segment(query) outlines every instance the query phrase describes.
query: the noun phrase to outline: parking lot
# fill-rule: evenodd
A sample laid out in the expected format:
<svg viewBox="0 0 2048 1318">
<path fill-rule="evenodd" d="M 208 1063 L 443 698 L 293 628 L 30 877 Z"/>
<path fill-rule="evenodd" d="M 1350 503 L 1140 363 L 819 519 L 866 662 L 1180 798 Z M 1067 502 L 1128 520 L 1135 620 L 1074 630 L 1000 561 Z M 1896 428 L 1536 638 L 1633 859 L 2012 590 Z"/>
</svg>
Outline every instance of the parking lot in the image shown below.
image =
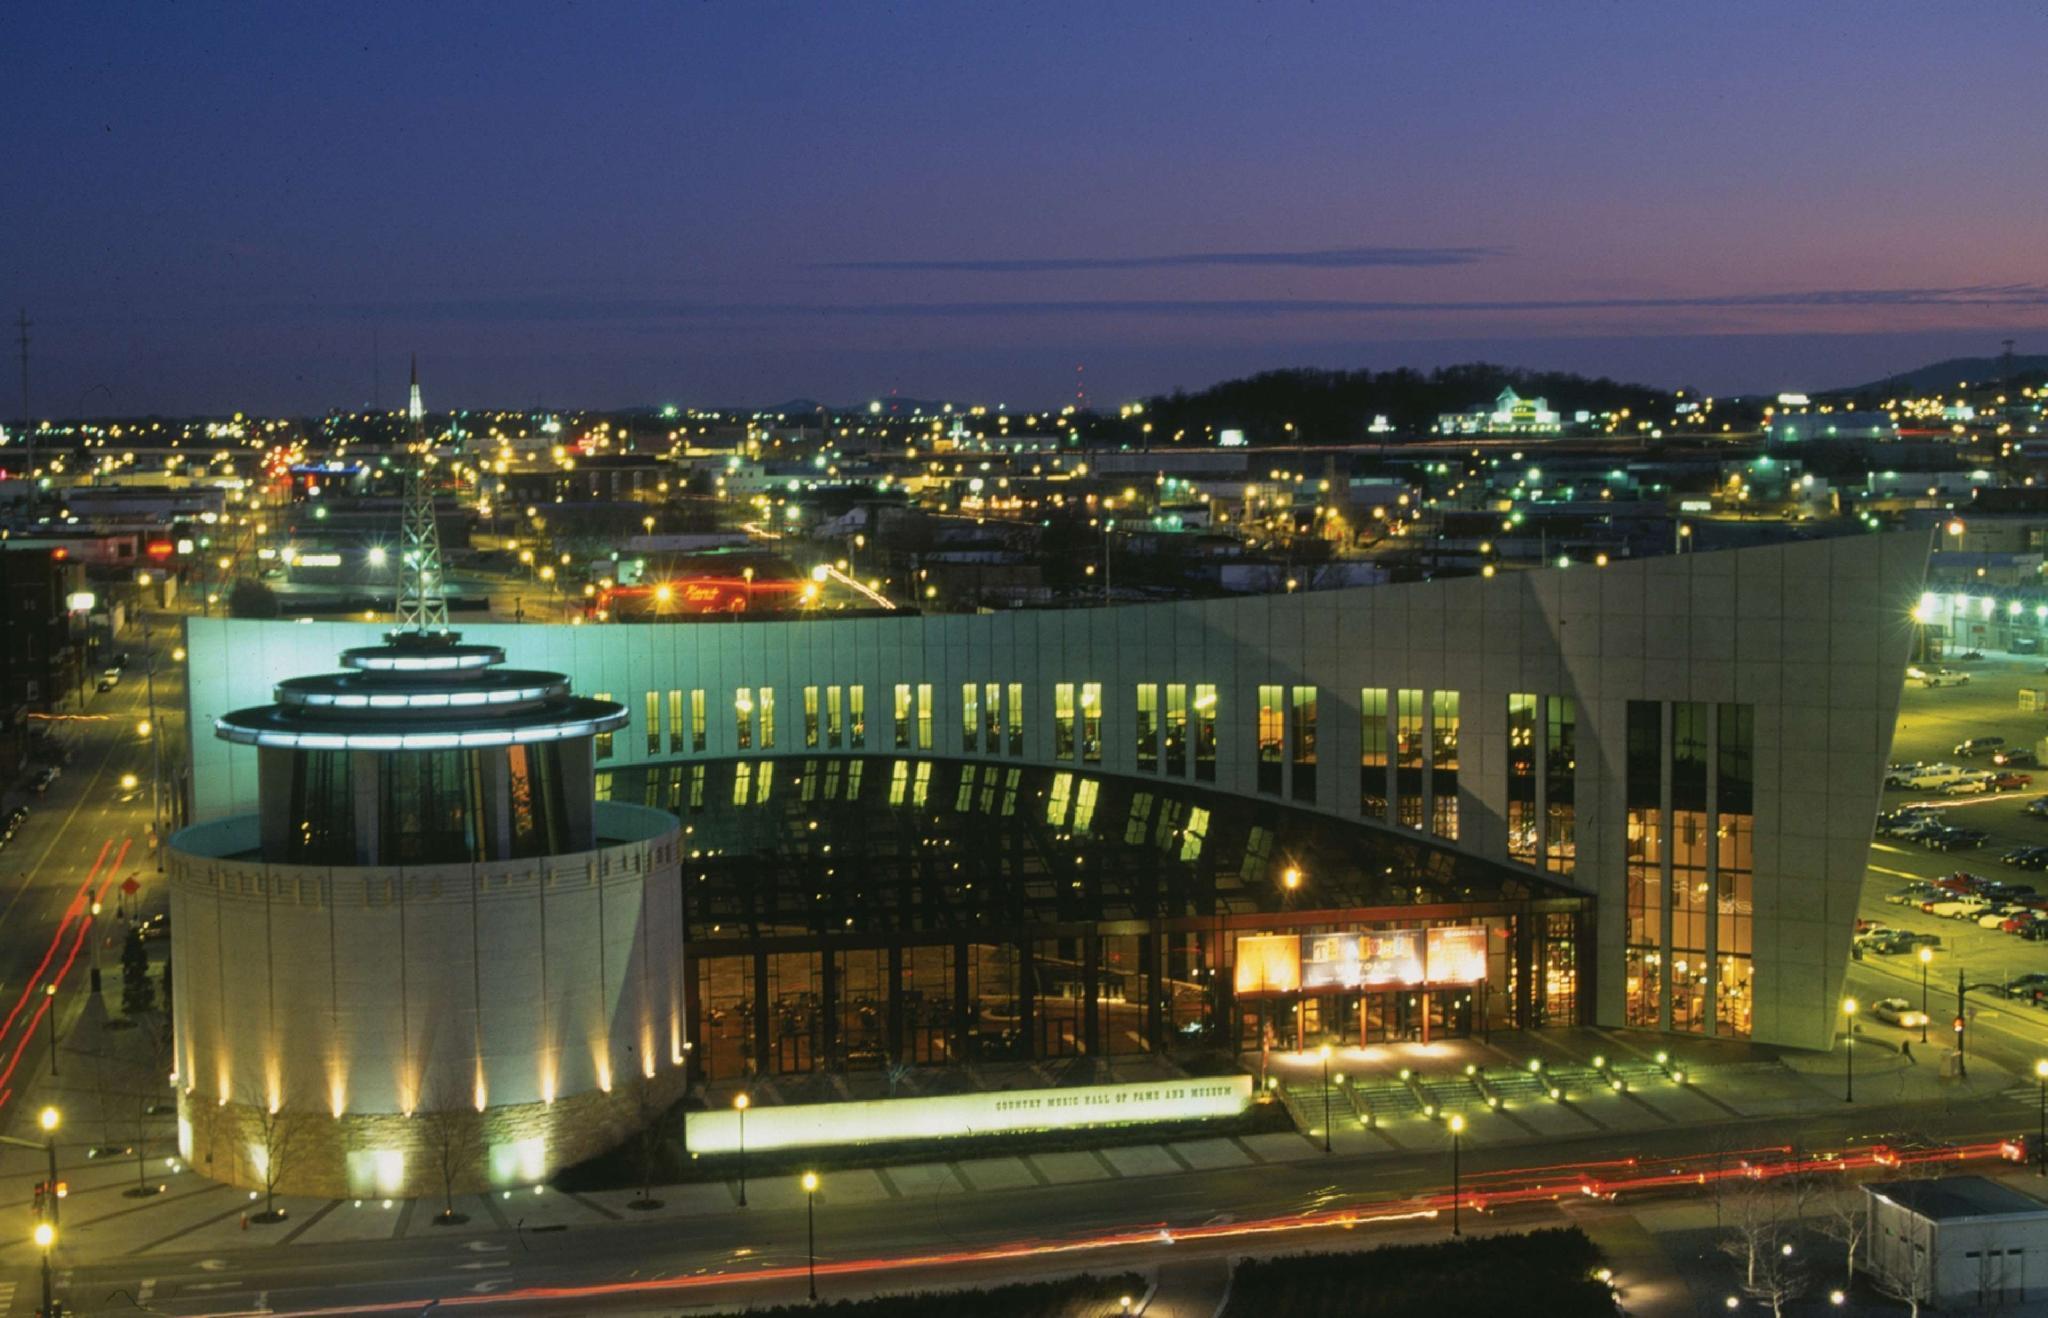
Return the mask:
<svg viewBox="0 0 2048 1318">
<path fill-rule="evenodd" d="M 1929 965 L 1930 1012 L 1938 1028 L 1929 1038 L 1942 1043 L 1954 1013 L 1958 970 L 1972 987 L 1968 1002 L 1972 1028 L 1994 1031 L 2038 1052 L 2048 1029 L 2048 1010 L 2007 1000 L 1993 988 L 2027 974 L 2048 974 L 2048 943 L 1980 927 L 1975 919 L 1942 918 L 1884 900 L 1916 880 L 1933 881 L 1960 871 L 2048 893 L 2048 872 L 2004 863 L 2001 856 L 2020 847 L 2048 847 L 2048 817 L 2027 814 L 2028 805 L 2048 797 L 2048 769 L 2021 765 L 2016 771 L 2032 777 L 2026 786 L 1993 793 L 1949 796 L 1936 789 L 1886 788 L 1880 810 L 1933 806 L 1947 824 L 1983 831 L 1983 845 L 1943 851 L 1917 841 L 1879 836 L 1874 841 L 1859 915 L 1895 929 L 1938 936 L 1941 941 Z M 1949 669 L 1970 674 L 1969 683 L 1931 688 L 1912 681 L 1903 690 L 1891 761 L 1960 764 L 1972 769 L 1993 769 L 1989 755 L 1958 759 L 1954 748 L 1969 739 L 1997 735 L 2012 748 L 2036 749 L 2048 730 L 2048 714 L 2020 710 L 2021 687 L 2048 688 L 2043 658 L 1988 652 L 1980 662 L 1944 661 Z M 1852 969 L 1851 985 L 1861 995 L 1905 997 L 1916 1009 L 1920 1004 L 1921 965 L 1914 948 L 1903 948 L 1887 956 L 1871 951 Z M 1866 1019 L 1861 1031 L 1880 1037 L 1916 1038 L 1920 1034 Z"/>
</svg>

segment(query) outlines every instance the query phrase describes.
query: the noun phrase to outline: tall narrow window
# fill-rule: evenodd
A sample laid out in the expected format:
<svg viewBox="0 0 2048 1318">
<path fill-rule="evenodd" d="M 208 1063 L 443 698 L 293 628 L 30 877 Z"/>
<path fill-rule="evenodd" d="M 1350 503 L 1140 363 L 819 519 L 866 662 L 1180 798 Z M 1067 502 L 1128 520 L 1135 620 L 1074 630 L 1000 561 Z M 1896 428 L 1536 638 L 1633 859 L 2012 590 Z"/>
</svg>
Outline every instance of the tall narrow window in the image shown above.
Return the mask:
<svg viewBox="0 0 2048 1318">
<path fill-rule="evenodd" d="M 613 732 L 600 732 L 595 735 L 595 758 L 600 760 L 613 758 Z M 601 701 L 611 701 L 611 692 L 598 692 L 593 694 L 593 699 Z"/>
<path fill-rule="evenodd" d="M 702 752 L 706 749 L 708 729 L 706 693 L 702 688 L 690 690 L 691 747 L 694 752 Z"/>
<path fill-rule="evenodd" d="M 984 751 L 992 756 L 1002 750 L 1001 703 L 1002 686 L 997 683 L 989 682 L 984 686 Z"/>
<path fill-rule="evenodd" d="M 1217 687 L 1212 684 L 1196 684 L 1193 705 L 1195 724 L 1194 738 L 1195 756 L 1195 775 L 1198 781 L 1215 781 L 1217 760 Z"/>
<path fill-rule="evenodd" d="M 919 750 L 930 751 L 934 748 L 933 727 L 935 711 L 932 685 L 927 683 L 917 685 L 917 746 Z"/>
<path fill-rule="evenodd" d="M 1717 751 L 1715 848 L 1717 932 L 1716 1033 L 1747 1038 L 1752 1032 L 1753 998 L 1753 916 L 1754 706 L 1723 703 L 1717 707 Z"/>
<path fill-rule="evenodd" d="M 893 717 L 894 727 L 894 744 L 897 749 L 909 749 L 911 742 L 912 697 L 910 684 L 895 684 L 894 689 Z"/>
<path fill-rule="evenodd" d="M 1142 771 L 1156 771 L 1158 767 L 1159 740 L 1158 735 L 1158 701 L 1159 689 L 1157 684 L 1136 684 L 1135 718 L 1137 768 Z"/>
<path fill-rule="evenodd" d="M 1360 811 L 1363 816 L 1384 820 L 1388 818 L 1389 747 L 1388 690 L 1384 688 L 1362 688 L 1360 695 L 1361 726 L 1360 775 Z"/>
<path fill-rule="evenodd" d="M 1670 1027 L 1675 1031 L 1704 1033 L 1708 1011 L 1707 923 L 1710 909 L 1709 861 L 1710 843 L 1709 791 L 1712 705 L 1702 702 L 1678 702 L 1673 705 L 1670 768 L 1672 806 L 1670 836 L 1670 941 L 1669 945 Z"/>
<path fill-rule="evenodd" d="M 684 712 L 683 693 L 681 689 L 670 689 L 667 694 L 667 726 L 668 748 L 671 754 L 681 753 L 684 747 Z"/>
<path fill-rule="evenodd" d="M 865 684 L 853 684 L 847 689 L 849 746 L 853 749 L 863 749 L 865 745 Z"/>
<path fill-rule="evenodd" d="M 808 749 L 814 749 L 820 747 L 820 689 L 814 685 L 806 685 L 803 689 L 804 746 Z"/>
<path fill-rule="evenodd" d="M 1279 685 L 1260 685 L 1258 689 L 1257 732 L 1257 791 L 1278 795 L 1282 789 L 1285 714 L 1283 708 L 1283 687 Z"/>
<path fill-rule="evenodd" d="M 1396 823 L 1417 830 L 1423 829 L 1424 715 L 1423 691 L 1419 689 L 1397 689 L 1396 694 L 1395 763 L 1396 793 Z"/>
<path fill-rule="evenodd" d="M 1059 760 L 1072 760 L 1075 754 L 1076 743 L 1075 739 L 1076 727 L 1075 685 L 1071 683 L 1057 683 L 1055 687 L 1055 758 Z"/>
<path fill-rule="evenodd" d="M 658 691 L 645 691 L 644 700 L 645 726 L 644 732 L 646 753 L 651 756 L 660 753 L 660 719 L 661 705 Z"/>
<path fill-rule="evenodd" d="M 1631 701 L 1627 704 L 1625 895 L 1625 1024 L 1639 1027 L 1660 1028 L 1662 993 L 1664 819 L 1662 810 L 1663 736 L 1663 705 L 1649 701 Z"/>
<path fill-rule="evenodd" d="M 1011 756 L 1022 756 L 1024 748 L 1024 689 L 1022 683 L 1009 683 L 1007 687 L 1006 711 L 1008 723 L 1008 751 Z"/>
<path fill-rule="evenodd" d="M 772 688 L 762 687 L 759 692 L 761 748 L 765 750 L 774 749 L 776 742 L 775 711 L 774 692 Z"/>
<path fill-rule="evenodd" d="M 837 684 L 826 687 L 826 732 L 827 748 L 840 749 L 844 742 L 843 688 Z"/>
<path fill-rule="evenodd" d="M 1537 814 L 1537 793 L 1536 772 L 1539 700 L 1535 694 L 1515 693 L 1508 696 L 1508 757 L 1507 812 L 1508 852 L 1511 859 L 1533 866 L 1537 864 L 1542 830 Z"/>
<path fill-rule="evenodd" d="M 1545 765 L 1546 867 L 1560 874 L 1571 874 L 1575 868 L 1576 705 L 1571 697 L 1553 696 L 1546 699 L 1547 729 Z"/>
<path fill-rule="evenodd" d="M 1102 759 L 1102 723 L 1104 714 L 1100 683 L 1091 682 L 1081 685 L 1081 746 L 1084 762 L 1100 763 Z"/>
<path fill-rule="evenodd" d="M 1173 776 L 1185 778 L 1187 771 L 1187 684 L 1176 683 L 1166 685 L 1164 740 L 1166 773 Z"/>
<path fill-rule="evenodd" d="M 1436 836 L 1454 840 L 1459 836 L 1459 793 L 1458 789 L 1460 712 L 1459 692 L 1451 691 L 1434 691 L 1431 697 L 1431 753 L 1432 831 Z"/>
<path fill-rule="evenodd" d="M 981 719 L 979 683 L 967 682 L 961 685 L 961 726 L 963 751 L 971 755 L 977 750 Z"/>
<path fill-rule="evenodd" d="M 736 727 L 736 747 L 741 750 L 753 749 L 755 705 L 752 688 L 737 688 L 734 704 Z"/>
<path fill-rule="evenodd" d="M 1297 800 L 1313 802 L 1316 798 L 1317 738 L 1317 687 L 1293 686 L 1291 693 L 1292 763 L 1292 797 Z"/>
</svg>

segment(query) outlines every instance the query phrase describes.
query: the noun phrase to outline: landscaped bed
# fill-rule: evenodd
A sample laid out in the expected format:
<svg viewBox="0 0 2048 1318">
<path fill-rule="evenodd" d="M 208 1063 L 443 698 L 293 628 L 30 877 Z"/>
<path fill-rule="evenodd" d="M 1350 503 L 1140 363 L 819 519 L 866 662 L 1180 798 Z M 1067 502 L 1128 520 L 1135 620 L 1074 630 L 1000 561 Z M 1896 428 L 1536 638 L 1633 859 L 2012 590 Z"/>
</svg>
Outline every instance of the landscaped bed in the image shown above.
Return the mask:
<svg viewBox="0 0 2048 1318">
<path fill-rule="evenodd" d="M 1136 1301 L 1145 1291 L 1143 1279 L 1135 1275 L 1099 1276 L 1084 1274 L 1047 1282 L 1021 1283 L 989 1289 L 905 1293 L 865 1299 L 748 1309 L 744 1313 L 765 1317 L 830 1314 L 843 1318 L 957 1318 L 1103 1318 L 1120 1313 L 1124 1296 Z"/>
<path fill-rule="evenodd" d="M 1240 1261 L 1235 1270 L 1224 1318 L 1441 1318 L 1445 1315 L 1540 1315 L 1544 1318 L 1612 1318 L 1620 1312 L 1609 1285 L 1593 1275 L 1602 1266 L 1599 1251 L 1583 1233 L 1574 1228 L 1471 1237 L 1428 1245 L 1400 1245 L 1353 1252 L 1312 1254 Z"/>
</svg>

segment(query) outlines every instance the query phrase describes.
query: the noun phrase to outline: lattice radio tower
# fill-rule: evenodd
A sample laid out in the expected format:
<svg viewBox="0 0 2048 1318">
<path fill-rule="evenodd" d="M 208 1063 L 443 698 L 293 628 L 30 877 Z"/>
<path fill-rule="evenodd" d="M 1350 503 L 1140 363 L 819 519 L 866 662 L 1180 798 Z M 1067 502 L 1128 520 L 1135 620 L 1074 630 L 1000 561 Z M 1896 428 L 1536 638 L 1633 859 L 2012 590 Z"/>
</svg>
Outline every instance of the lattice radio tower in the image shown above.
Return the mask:
<svg viewBox="0 0 2048 1318">
<path fill-rule="evenodd" d="M 450 629 L 446 599 L 443 590 L 441 552 L 433 497 L 426 473 L 432 451 L 424 436 L 423 412 L 415 355 L 412 364 L 408 409 L 412 432 L 404 481 L 399 591 L 396 606 L 397 629 L 402 632 L 446 634 Z"/>
</svg>

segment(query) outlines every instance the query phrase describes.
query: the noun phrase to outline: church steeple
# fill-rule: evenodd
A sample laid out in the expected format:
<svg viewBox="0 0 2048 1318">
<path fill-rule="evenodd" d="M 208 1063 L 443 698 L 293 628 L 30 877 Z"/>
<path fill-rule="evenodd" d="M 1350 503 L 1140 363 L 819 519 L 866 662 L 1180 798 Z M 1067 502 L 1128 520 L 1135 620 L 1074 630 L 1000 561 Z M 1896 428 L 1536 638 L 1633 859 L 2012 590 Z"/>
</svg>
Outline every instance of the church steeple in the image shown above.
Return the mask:
<svg viewBox="0 0 2048 1318">
<path fill-rule="evenodd" d="M 416 432 L 423 421 L 424 414 L 417 367 L 417 353 L 412 355 L 408 408 L 408 416 L 414 427 Z"/>
</svg>

